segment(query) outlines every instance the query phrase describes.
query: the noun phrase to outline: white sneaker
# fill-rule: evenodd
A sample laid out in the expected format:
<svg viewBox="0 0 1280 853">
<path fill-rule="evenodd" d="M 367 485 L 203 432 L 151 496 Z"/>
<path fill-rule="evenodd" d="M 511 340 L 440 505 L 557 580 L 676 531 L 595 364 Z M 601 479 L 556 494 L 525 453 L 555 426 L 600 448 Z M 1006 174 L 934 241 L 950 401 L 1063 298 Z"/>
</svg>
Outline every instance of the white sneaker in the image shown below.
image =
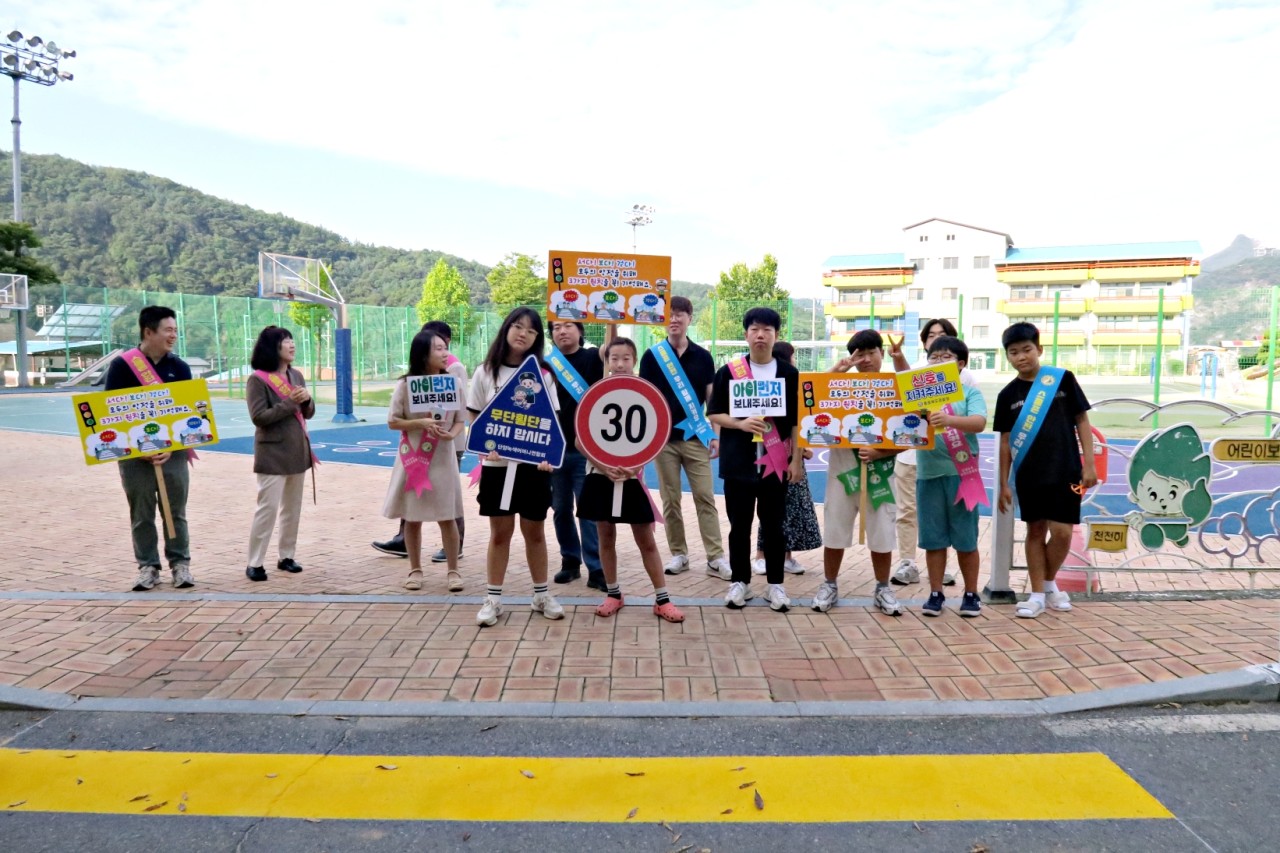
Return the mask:
<svg viewBox="0 0 1280 853">
<path fill-rule="evenodd" d="M 1020 618 L 1036 618 L 1045 612 L 1045 604 L 1038 600 L 1029 599 L 1018 604 L 1016 610 L 1016 616 Z"/>
<path fill-rule="evenodd" d="M 664 569 L 665 574 L 670 575 L 677 575 L 689 570 L 690 566 L 687 556 L 682 555 L 674 555 Z"/>
<path fill-rule="evenodd" d="M 761 558 L 752 560 L 752 568 L 753 574 L 761 576 L 766 575 L 766 563 L 765 559 Z"/>
<path fill-rule="evenodd" d="M 805 568 L 792 558 L 784 560 L 783 566 L 784 572 L 799 575 L 805 573 Z"/>
<path fill-rule="evenodd" d="M 785 612 L 789 609 L 791 602 L 782 584 L 770 584 L 767 593 L 767 598 L 770 608 L 777 612 Z"/>
<path fill-rule="evenodd" d="M 744 607 L 747 601 L 751 600 L 754 596 L 749 584 L 740 582 L 732 582 L 725 597 L 725 602 L 726 606 L 734 609 L 739 609 Z"/>
<path fill-rule="evenodd" d="M 918 583 L 920 579 L 920 575 L 919 570 L 913 560 L 907 559 L 901 559 L 892 574 L 890 579 L 891 583 L 899 585 L 906 585 Z"/>
<path fill-rule="evenodd" d="M 1067 592 L 1059 590 L 1055 592 L 1047 593 L 1046 600 L 1048 607 L 1056 611 L 1067 612 L 1073 609 L 1070 597 Z"/>
<path fill-rule="evenodd" d="M 140 566 L 138 576 L 132 589 L 134 591 L 146 591 L 155 587 L 159 581 L 160 568 L 157 566 Z"/>
<path fill-rule="evenodd" d="M 707 563 L 707 574 L 713 577 L 726 581 L 732 581 L 732 571 L 726 558 L 722 557 Z"/>
<path fill-rule="evenodd" d="M 195 582 L 190 570 L 189 564 L 182 562 L 174 564 L 171 568 L 172 576 L 172 583 L 175 588 L 183 589 L 195 586 Z"/>
<path fill-rule="evenodd" d="M 954 586 L 957 581 L 957 576 L 955 571 L 945 568 L 943 578 L 943 586 Z"/>
<path fill-rule="evenodd" d="M 496 624 L 503 611 L 500 600 L 492 596 L 486 596 L 485 600 L 476 618 L 477 624 L 482 627 L 490 627 Z"/>
<path fill-rule="evenodd" d="M 876 589 L 874 597 L 875 606 L 882 612 L 887 615 L 894 616 L 900 616 L 903 612 L 903 608 L 896 598 L 890 586 L 886 586 Z"/>
<path fill-rule="evenodd" d="M 824 581 L 820 586 L 815 594 L 812 604 L 812 609 L 818 612 L 827 612 L 838 603 L 838 588 L 836 584 L 830 581 Z"/>
<path fill-rule="evenodd" d="M 534 594 L 530 605 L 533 612 L 540 612 L 546 618 L 550 620 L 557 620 L 563 618 L 564 610 L 562 606 L 550 592 L 540 592 Z"/>
</svg>

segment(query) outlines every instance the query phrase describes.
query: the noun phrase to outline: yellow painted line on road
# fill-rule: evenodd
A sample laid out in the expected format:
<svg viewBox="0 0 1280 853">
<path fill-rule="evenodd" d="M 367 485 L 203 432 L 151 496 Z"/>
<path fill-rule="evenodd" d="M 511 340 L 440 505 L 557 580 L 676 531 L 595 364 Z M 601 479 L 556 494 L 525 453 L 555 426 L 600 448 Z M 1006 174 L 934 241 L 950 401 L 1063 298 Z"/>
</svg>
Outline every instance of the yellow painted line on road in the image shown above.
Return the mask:
<svg viewBox="0 0 1280 853">
<path fill-rule="evenodd" d="M 593 822 L 787 822 L 1166 819 L 1174 816 L 1109 758 L 1101 753 L 1056 754 L 621 758 L 418 756 L 362 756 L 30 750 L 0 749 L 0 810 L 124 814 L 232 816 L 323 819 Z"/>
</svg>

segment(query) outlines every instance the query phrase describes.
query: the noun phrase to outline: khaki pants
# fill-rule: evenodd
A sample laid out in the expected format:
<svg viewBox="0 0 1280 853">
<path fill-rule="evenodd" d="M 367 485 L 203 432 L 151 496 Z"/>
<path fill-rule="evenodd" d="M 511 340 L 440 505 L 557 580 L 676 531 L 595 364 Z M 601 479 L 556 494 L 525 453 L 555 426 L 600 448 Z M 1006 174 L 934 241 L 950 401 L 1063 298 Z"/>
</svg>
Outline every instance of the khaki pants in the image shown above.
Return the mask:
<svg viewBox="0 0 1280 853">
<path fill-rule="evenodd" d="M 896 529 L 899 559 L 915 561 L 918 544 L 918 535 L 916 489 L 917 466 L 906 465 L 899 462 L 895 466 L 893 486 L 897 511 Z"/>
<path fill-rule="evenodd" d="M 681 508 L 681 469 L 683 469 L 690 485 L 697 514 L 702 543 L 708 562 L 721 558 L 724 554 L 718 513 L 715 503 L 709 450 L 698 439 L 672 440 L 662 450 L 655 461 L 659 482 L 666 537 L 671 555 L 689 556 Z"/>
<path fill-rule="evenodd" d="M 258 488 L 258 501 L 251 528 L 248 553 L 248 567 L 263 567 L 272 532 L 278 516 L 280 528 L 278 547 L 278 560 L 289 559 L 295 556 L 298 529 L 306 476 L 304 472 L 298 474 L 286 475 L 257 474 Z"/>
</svg>

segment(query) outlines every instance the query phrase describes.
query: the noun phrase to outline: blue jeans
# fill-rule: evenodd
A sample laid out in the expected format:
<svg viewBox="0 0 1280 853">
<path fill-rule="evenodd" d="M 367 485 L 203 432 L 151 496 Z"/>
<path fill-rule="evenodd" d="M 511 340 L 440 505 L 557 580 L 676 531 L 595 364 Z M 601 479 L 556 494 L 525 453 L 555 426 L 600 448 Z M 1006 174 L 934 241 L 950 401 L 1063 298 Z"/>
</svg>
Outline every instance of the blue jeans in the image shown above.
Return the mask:
<svg viewBox="0 0 1280 853">
<path fill-rule="evenodd" d="M 563 562 L 586 564 L 589 572 L 601 571 L 597 530 L 594 522 L 575 518 L 574 510 L 575 500 L 580 498 L 586 474 L 586 459 L 581 453 L 567 448 L 562 465 L 551 473 L 553 524 Z"/>
</svg>

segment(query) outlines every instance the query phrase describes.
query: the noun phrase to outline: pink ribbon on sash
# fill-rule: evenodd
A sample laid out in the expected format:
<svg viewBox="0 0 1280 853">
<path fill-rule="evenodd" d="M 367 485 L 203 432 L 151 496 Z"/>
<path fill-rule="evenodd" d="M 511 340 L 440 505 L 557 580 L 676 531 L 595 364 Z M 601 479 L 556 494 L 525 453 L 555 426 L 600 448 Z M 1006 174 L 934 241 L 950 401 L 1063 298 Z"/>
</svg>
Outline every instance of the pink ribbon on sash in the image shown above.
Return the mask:
<svg viewBox="0 0 1280 853">
<path fill-rule="evenodd" d="M 415 448 L 407 432 L 402 432 L 399 447 L 399 456 L 406 475 L 404 491 L 412 491 L 420 497 L 423 490 L 433 490 L 429 477 L 429 469 L 439 442 L 438 439 L 429 438 L 424 434 L 421 443 Z"/>
<path fill-rule="evenodd" d="M 980 471 L 978 458 L 970 449 L 964 435 L 958 430 L 952 427 L 947 427 L 938 434 L 943 442 L 960 476 L 960 485 L 954 503 L 964 503 L 966 509 L 972 510 L 979 505 L 990 505 Z M 947 404 L 939 410 L 947 414 L 955 414 L 951 405 Z"/>
<path fill-rule="evenodd" d="M 276 392 L 279 397 L 284 400 L 288 400 L 294 389 L 287 379 L 276 373 L 269 373 L 263 370 L 255 370 L 254 375 L 262 381 L 267 387 Z M 313 466 L 318 466 L 320 463 L 310 446 L 309 434 L 306 423 L 306 419 L 300 407 L 293 413 L 302 429 L 304 434 L 308 441 L 308 449 Z"/>
<path fill-rule="evenodd" d="M 789 459 L 787 443 L 779 438 L 777 426 L 772 418 L 765 418 L 769 430 L 763 435 L 764 455 L 756 464 L 763 466 L 762 477 L 772 474 L 785 481 L 784 473 L 789 469 Z M 731 375 L 736 379 L 746 379 L 753 378 L 748 358 L 731 359 L 728 364 Z"/>
<path fill-rule="evenodd" d="M 138 348 L 136 347 L 122 354 L 123 359 L 141 385 L 148 386 L 164 384 L 152 365 L 148 357 Z M 189 466 L 193 465 L 198 456 L 194 448 L 187 448 Z"/>
</svg>

